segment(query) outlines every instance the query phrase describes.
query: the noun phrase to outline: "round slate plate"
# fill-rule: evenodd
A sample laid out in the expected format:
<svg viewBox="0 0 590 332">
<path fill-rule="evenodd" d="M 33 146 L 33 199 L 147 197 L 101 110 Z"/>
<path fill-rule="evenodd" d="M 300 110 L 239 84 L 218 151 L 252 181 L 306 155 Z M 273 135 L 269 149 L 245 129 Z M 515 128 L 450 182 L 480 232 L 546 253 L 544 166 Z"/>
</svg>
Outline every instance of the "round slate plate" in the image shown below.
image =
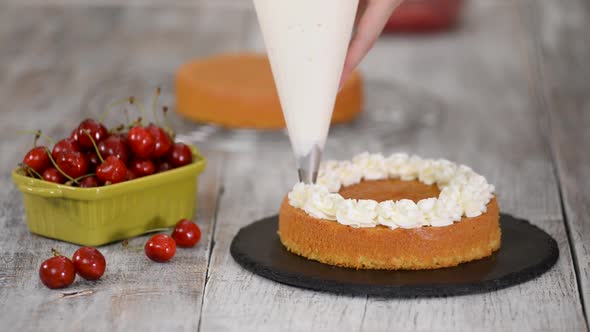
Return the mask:
<svg viewBox="0 0 590 332">
<path fill-rule="evenodd" d="M 233 257 L 240 265 L 254 273 L 269 279 L 285 284 L 312 290 L 342 294 L 395 298 L 449 296 L 487 292 L 507 287 L 528 281 L 542 274 L 551 268 L 558 259 L 559 253 L 556 241 L 544 231 L 524 220 L 502 213 L 500 219 L 502 230 L 502 246 L 500 250 L 487 258 L 463 264 L 456 267 L 433 270 L 406 271 L 358 270 L 332 266 L 309 260 L 289 252 L 283 247 L 277 235 L 278 217 L 274 216 L 253 223 L 241 229 L 233 240 L 230 250 Z"/>
</svg>

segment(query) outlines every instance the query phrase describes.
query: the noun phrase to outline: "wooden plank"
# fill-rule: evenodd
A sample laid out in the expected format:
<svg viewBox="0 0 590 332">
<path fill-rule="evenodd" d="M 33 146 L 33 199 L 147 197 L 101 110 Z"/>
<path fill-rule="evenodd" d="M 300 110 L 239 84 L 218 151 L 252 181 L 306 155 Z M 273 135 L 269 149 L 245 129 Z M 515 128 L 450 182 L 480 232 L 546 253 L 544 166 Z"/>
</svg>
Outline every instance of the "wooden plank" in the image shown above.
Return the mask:
<svg viewBox="0 0 590 332">
<path fill-rule="evenodd" d="M 284 138 L 281 143 L 270 147 L 266 144 L 252 151 L 234 154 L 227 160 L 224 181 L 224 193 L 221 199 L 215 236 L 215 241 L 210 268 L 210 276 L 206 289 L 201 326 L 203 331 L 232 330 L 248 331 L 297 330 L 345 330 L 349 327 L 358 325 L 358 313 L 362 311 L 365 300 L 302 291 L 295 288 L 280 285 L 254 275 L 238 266 L 229 255 L 229 246 L 233 237 L 239 228 L 254 220 L 276 213 L 284 192 L 291 186 L 295 179 L 291 157 L 287 142 Z"/>
<path fill-rule="evenodd" d="M 0 322 L 14 330 L 61 330 L 65 331 L 94 330 L 197 330 L 210 250 L 224 155 L 214 151 L 206 151 L 209 164 L 200 181 L 198 221 L 204 236 L 196 249 L 179 250 L 171 264 L 154 264 L 145 257 L 142 248 L 148 236 L 133 238 L 125 248 L 119 243 L 100 248 L 107 260 L 107 273 L 99 282 L 93 283 L 78 279 L 72 287 L 62 291 L 48 290 L 40 283 L 37 272 L 41 262 L 50 256 L 50 248 L 55 247 L 70 256 L 78 247 L 29 234 L 26 228 L 21 196 L 11 183 L 9 173 L 30 145 L 30 139 L 14 135 L 14 128 L 42 128 L 53 136 L 63 136 L 85 116 L 99 117 L 105 104 L 119 97 L 138 92 L 147 94 L 154 86 L 161 84 L 167 92 L 163 99 L 167 103 L 171 102 L 172 74 L 179 63 L 193 56 L 234 49 L 239 43 L 239 35 L 230 24 L 220 25 L 214 18 L 222 14 L 239 26 L 243 15 L 239 12 L 197 8 L 189 9 L 127 9 L 123 7 L 90 8 L 38 8 L 0 7 L 1 26 L 13 26 L 5 22 L 15 22 L 15 28 L 2 29 L 0 40 L 15 47 L 0 48 L 0 88 L 0 95 L 7 105 L 0 110 L 0 147 L 3 157 L 0 161 L 0 248 Z M 81 293 L 77 296 L 62 298 L 63 292 Z"/>
<path fill-rule="evenodd" d="M 590 68 L 586 65 L 590 55 L 590 45 L 587 41 L 590 28 L 590 2 L 581 0 L 551 1 L 529 1 L 523 2 L 522 13 L 528 13 L 527 29 L 532 36 L 530 48 L 531 61 L 536 65 L 534 74 L 542 78 L 539 88 L 543 111 L 547 112 L 548 137 L 560 180 L 562 197 L 569 229 L 570 238 L 573 243 L 573 252 L 578 268 L 578 280 L 585 305 L 586 318 L 590 317 L 590 222 L 590 157 L 587 152 L 590 145 L 590 86 Z"/>
<path fill-rule="evenodd" d="M 247 0 L 168 0 L 164 2 L 157 0 L 125 0 L 125 6 L 132 7 L 157 7 L 161 8 L 165 7 L 186 8 L 184 7 L 206 6 L 210 8 L 251 8 L 253 5 L 251 1 Z M 102 7 L 117 6 L 121 5 L 121 2 L 116 0 L 2 0 L 1 2 L 7 3 L 12 5 L 25 6 L 87 6 Z"/>
<path fill-rule="evenodd" d="M 489 294 L 449 298 L 393 300 L 354 298 L 316 293 L 270 282 L 241 269 L 228 254 L 230 241 L 239 228 L 259 218 L 276 213 L 283 195 L 295 181 L 293 162 L 286 139 L 261 144 L 253 151 L 232 156 L 227 164 L 225 193 L 221 199 L 209 280 L 206 288 L 201 327 L 205 330 L 331 330 L 352 331 L 419 330 L 436 331 L 459 330 L 471 331 L 556 330 L 581 331 L 586 329 L 560 204 L 558 187 L 539 121 L 539 105 L 532 88 L 521 38 L 526 38 L 520 17 L 511 2 L 480 1 L 470 1 L 462 28 L 454 34 L 423 38 L 391 37 L 381 39 L 362 65 L 366 78 L 398 82 L 391 91 L 392 99 L 406 89 L 425 98 L 438 98 L 443 106 L 443 113 L 433 125 L 371 136 L 354 130 L 330 139 L 327 150 L 330 157 L 347 158 L 366 149 L 386 152 L 405 150 L 431 157 L 444 157 L 473 166 L 496 184 L 502 211 L 528 219 L 554 236 L 559 243 L 561 256 L 557 264 L 550 272 L 531 282 Z M 260 49 L 262 44 L 254 22 L 249 48 Z M 407 112 L 421 112 L 421 103 L 405 105 Z"/>
</svg>

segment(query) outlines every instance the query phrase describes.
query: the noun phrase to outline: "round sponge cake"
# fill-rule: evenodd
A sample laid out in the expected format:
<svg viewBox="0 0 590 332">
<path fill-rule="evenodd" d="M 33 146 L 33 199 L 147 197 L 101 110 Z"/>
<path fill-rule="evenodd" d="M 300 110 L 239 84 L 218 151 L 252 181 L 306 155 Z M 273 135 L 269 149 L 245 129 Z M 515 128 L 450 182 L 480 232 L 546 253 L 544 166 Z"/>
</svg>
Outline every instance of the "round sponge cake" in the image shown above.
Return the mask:
<svg viewBox="0 0 590 332">
<path fill-rule="evenodd" d="M 279 220 L 279 234 L 281 242 L 289 251 L 307 258 L 331 265 L 360 269 L 404 269 L 411 270 L 444 268 L 489 256 L 501 246 L 501 232 L 499 222 L 499 209 L 495 196 L 487 205 L 487 211 L 479 216 L 470 218 L 464 216 L 460 221 L 448 226 L 440 227 L 422 227 L 406 229 L 402 228 L 392 229 L 382 226 L 367 228 L 355 228 L 332 221 L 312 217 L 303 210 L 290 205 L 288 199 L 284 200 L 280 209 Z M 397 179 L 365 181 L 343 188 L 338 192 L 345 198 L 362 199 L 370 199 L 378 201 L 406 199 L 410 199 L 416 202 L 421 199 L 438 196 L 440 192 L 436 185 L 427 185 L 417 181 L 402 181 Z"/>
<path fill-rule="evenodd" d="M 204 59 L 200 59 L 187 63 L 180 67 L 176 74 L 176 109 L 179 114 L 198 122 L 217 124 L 223 127 L 233 128 L 274 129 L 286 128 L 268 59 L 264 56 L 256 54 L 236 54 L 234 55 L 221 55 Z M 340 123 L 349 121 L 356 117 L 362 110 L 363 97 L 361 76 L 358 72 L 354 72 L 344 85 L 337 98 L 332 119 L 332 123 Z"/>
</svg>

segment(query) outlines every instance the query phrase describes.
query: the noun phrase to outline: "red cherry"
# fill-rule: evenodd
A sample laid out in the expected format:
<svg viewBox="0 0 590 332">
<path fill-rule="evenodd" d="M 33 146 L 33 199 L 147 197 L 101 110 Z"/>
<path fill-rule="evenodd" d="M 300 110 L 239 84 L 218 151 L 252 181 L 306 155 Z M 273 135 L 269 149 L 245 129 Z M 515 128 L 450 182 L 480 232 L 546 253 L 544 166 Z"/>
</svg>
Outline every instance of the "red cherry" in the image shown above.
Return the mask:
<svg viewBox="0 0 590 332">
<path fill-rule="evenodd" d="M 45 146 L 39 146 L 30 150 L 25 156 L 23 160 L 23 163 L 34 170 L 41 175 L 44 171 L 51 166 L 51 161 L 49 157 Z"/>
<path fill-rule="evenodd" d="M 129 169 L 127 170 L 126 179 L 128 180 L 132 180 L 137 178 L 138 177 L 136 173 Z"/>
<path fill-rule="evenodd" d="M 81 148 L 79 144 L 75 139 L 70 138 L 66 138 L 57 142 L 54 146 L 52 152 L 52 158 L 57 159 L 61 153 L 67 152 L 69 151 L 76 152 L 80 152 Z"/>
<path fill-rule="evenodd" d="M 77 274 L 87 280 L 97 280 L 104 274 L 106 266 L 106 262 L 104 257 L 97 248 L 88 247 L 84 247 L 79 249 L 75 252 L 72 260 Z"/>
<path fill-rule="evenodd" d="M 89 172 L 94 172 L 94 171 L 101 163 L 100 159 L 97 154 L 97 153 L 93 151 L 90 151 L 85 154 L 88 162 L 89 164 Z"/>
<path fill-rule="evenodd" d="M 65 177 L 56 169 L 56 168 L 52 167 L 44 171 L 42 175 L 44 180 L 50 182 L 61 184 L 65 183 L 66 181 Z"/>
<path fill-rule="evenodd" d="M 87 174 L 89 168 L 88 161 L 83 153 L 79 152 L 72 151 L 68 151 L 60 154 L 56 160 L 55 160 L 58 167 L 66 174 L 72 178 L 76 179 L 77 178 Z"/>
<path fill-rule="evenodd" d="M 122 161 L 117 158 L 113 156 L 108 156 L 103 163 L 96 168 L 96 177 L 101 181 L 106 184 L 113 184 L 125 181 L 127 177 L 127 169 L 125 165 Z"/>
<path fill-rule="evenodd" d="M 157 171 L 158 173 L 167 171 L 173 168 L 170 162 L 163 160 L 164 161 L 159 161 L 156 166 Z"/>
<path fill-rule="evenodd" d="M 127 132 L 121 132 L 117 134 L 114 134 L 119 137 L 123 142 L 124 144 L 128 144 L 127 138 L 128 134 Z"/>
<path fill-rule="evenodd" d="M 168 160 L 174 168 L 179 167 L 192 163 L 192 153 L 189 147 L 182 143 L 175 143 L 172 148 L 168 158 Z"/>
<path fill-rule="evenodd" d="M 172 146 L 173 142 L 169 135 L 160 127 L 153 124 L 150 124 L 147 128 L 150 134 L 154 137 L 155 141 L 155 147 L 153 153 L 153 158 L 159 158 L 167 154 L 170 150 Z"/>
<path fill-rule="evenodd" d="M 199 241 L 201 237 L 201 233 L 200 228 L 196 224 L 191 221 L 186 219 L 181 219 L 176 225 L 172 234 L 172 237 L 175 241 L 178 246 L 185 247 L 192 247 L 196 245 Z"/>
<path fill-rule="evenodd" d="M 170 260 L 174 255 L 176 251 L 176 244 L 174 240 L 169 236 L 165 234 L 156 234 L 147 241 L 144 249 L 147 256 L 152 260 L 156 262 L 165 262 Z"/>
<path fill-rule="evenodd" d="M 98 187 L 99 185 L 98 179 L 94 176 L 88 176 L 90 177 L 83 178 L 80 182 L 80 187 L 83 188 L 87 188 Z"/>
<path fill-rule="evenodd" d="M 142 159 L 147 159 L 151 157 L 154 151 L 155 147 L 155 139 L 149 132 L 145 127 L 137 126 L 130 129 L 127 136 L 128 140 L 128 144 L 133 153 L 138 157 Z"/>
<path fill-rule="evenodd" d="M 55 289 L 67 287 L 71 285 L 75 278 L 75 266 L 69 258 L 62 256 L 55 256 L 44 261 L 40 266 L 39 273 L 40 278 L 44 285 L 51 289 Z"/>
<path fill-rule="evenodd" d="M 129 168 L 137 177 L 141 177 L 153 174 L 155 173 L 155 167 L 154 163 L 150 160 L 134 159 L 130 164 Z"/>
<path fill-rule="evenodd" d="M 106 127 L 99 122 L 95 120 L 91 119 L 86 119 L 79 124 L 77 131 L 78 141 L 81 147 L 88 149 L 93 148 L 92 140 L 88 137 L 87 133 L 94 139 L 95 143 L 98 143 L 107 137 L 108 131 Z"/>
<path fill-rule="evenodd" d="M 120 135 L 115 134 L 109 136 L 105 139 L 98 143 L 98 149 L 103 157 L 106 158 L 109 156 L 114 156 L 116 157 L 125 163 L 127 163 L 129 156 L 129 150 L 125 141 Z"/>
<path fill-rule="evenodd" d="M 71 133 L 69 137 L 70 138 L 77 142 L 78 140 L 78 128 L 75 128 Z"/>
</svg>

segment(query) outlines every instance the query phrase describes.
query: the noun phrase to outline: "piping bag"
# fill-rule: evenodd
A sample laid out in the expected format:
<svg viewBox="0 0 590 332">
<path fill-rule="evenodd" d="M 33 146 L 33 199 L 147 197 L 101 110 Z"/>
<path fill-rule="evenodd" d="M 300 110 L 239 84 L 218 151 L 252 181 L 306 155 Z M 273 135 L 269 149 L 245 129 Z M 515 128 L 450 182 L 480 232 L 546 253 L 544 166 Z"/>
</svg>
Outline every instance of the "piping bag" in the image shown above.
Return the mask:
<svg viewBox="0 0 590 332">
<path fill-rule="evenodd" d="M 254 0 L 257 16 L 264 40 L 292 148 L 295 158 L 300 182 L 315 183 L 330 124 L 338 88 L 358 6 L 358 0 Z"/>
</svg>

